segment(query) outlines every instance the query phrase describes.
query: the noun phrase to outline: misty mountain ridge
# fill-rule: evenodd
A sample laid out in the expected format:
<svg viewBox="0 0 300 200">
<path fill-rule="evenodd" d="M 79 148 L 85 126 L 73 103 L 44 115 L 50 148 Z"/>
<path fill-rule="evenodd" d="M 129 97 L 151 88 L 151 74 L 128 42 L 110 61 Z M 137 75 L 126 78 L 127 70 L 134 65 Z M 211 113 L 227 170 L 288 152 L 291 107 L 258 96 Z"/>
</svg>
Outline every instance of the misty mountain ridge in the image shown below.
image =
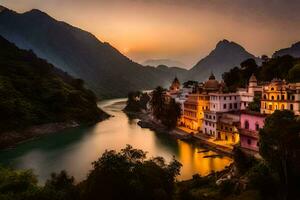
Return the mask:
<svg viewBox="0 0 300 200">
<path fill-rule="evenodd" d="M 185 68 L 186 66 L 185 64 L 179 61 L 170 59 L 149 59 L 145 61 L 142 64 L 142 65 L 147 66 L 152 66 L 156 67 L 160 65 L 165 65 L 171 67 Z"/>
</svg>

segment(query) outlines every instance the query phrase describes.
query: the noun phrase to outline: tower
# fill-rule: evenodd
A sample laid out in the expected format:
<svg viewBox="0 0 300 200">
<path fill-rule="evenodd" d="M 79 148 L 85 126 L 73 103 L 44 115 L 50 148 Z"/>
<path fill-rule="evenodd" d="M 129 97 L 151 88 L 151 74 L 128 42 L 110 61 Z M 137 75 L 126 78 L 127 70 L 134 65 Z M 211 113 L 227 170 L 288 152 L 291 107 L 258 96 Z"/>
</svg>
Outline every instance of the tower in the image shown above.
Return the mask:
<svg viewBox="0 0 300 200">
<path fill-rule="evenodd" d="M 254 74 L 252 74 L 249 80 L 248 91 L 248 93 L 254 94 L 255 90 L 255 89 L 257 86 L 257 80 Z"/>
</svg>

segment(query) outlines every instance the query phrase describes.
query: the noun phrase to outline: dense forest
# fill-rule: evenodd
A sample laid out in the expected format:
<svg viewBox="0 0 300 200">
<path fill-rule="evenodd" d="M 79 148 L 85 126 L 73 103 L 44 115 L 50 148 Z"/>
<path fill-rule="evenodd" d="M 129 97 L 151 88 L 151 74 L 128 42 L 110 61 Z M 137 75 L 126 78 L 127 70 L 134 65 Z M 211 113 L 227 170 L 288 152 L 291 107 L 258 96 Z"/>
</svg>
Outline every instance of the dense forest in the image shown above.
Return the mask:
<svg viewBox="0 0 300 200">
<path fill-rule="evenodd" d="M 66 73 L 56 68 L 44 60 L 37 57 L 32 51 L 20 50 L 13 44 L 9 42 L 0 36 L 0 110 L 1 114 L 0 119 L 0 128 L 1 132 L 14 129 L 20 129 L 34 125 L 43 124 L 53 122 L 68 122 L 73 121 L 80 124 L 94 122 L 106 117 L 106 114 L 97 107 L 96 101 L 96 97 L 91 91 L 84 88 L 84 84 L 82 80 L 73 78 Z"/>
<path fill-rule="evenodd" d="M 300 59 L 288 55 L 284 55 L 286 56 L 271 58 L 263 57 L 263 61 L 261 66 L 257 65 L 254 59 L 248 59 L 241 63 L 239 67 L 233 67 L 230 71 L 223 74 L 223 78 L 226 85 L 230 91 L 234 91 L 239 87 L 245 87 L 248 83 L 249 78 L 254 73 L 259 82 L 266 82 L 270 81 L 275 78 L 284 79 L 290 82 L 300 82 Z"/>
</svg>

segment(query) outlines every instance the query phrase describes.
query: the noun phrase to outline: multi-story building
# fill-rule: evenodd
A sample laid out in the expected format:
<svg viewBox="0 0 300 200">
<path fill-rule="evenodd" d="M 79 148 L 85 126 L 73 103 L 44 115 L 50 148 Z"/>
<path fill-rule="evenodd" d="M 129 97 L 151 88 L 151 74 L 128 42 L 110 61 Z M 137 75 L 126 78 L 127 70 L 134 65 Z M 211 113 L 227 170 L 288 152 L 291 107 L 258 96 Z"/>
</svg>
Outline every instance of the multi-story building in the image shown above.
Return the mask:
<svg viewBox="0 0 300 200">
<path fill-rule="evenodd" d="M 276 110 L 285 110 L 285 109 L 293 111 L 296 115 L 300 115 L 300 83 L 290 83 L 288 84 L 285 80 L 273 79 L 270 83 L 263 86 L 261 102 L 261 113 L 266 114 L 271 114 Z"/>
<path fill-rule="evenodd" d="M 209 110 L 210 103 L 210 99 L 209 92 L 215 92 L 220 90 L 222 86 L 223 85 L 216 80 L 215 81 L 215 77 L 212 73 L 208 81 L 207 80 L 204 84 L 200 84 L 199 86 L 194 93 L 189 95 L 188 99 L 185 101 L 184 106 L 184 111 L 183 122 L 184 126 L 185 126 L 193 130 L 200 131 L 201 131 L 204 124 L 204 112 Z"/>
<path fill-rule="evenodd" d="M 239 141 L 239 134 L 238 129 L 240 122 L 240 113 L 238 112 L 230 112 L 228 113 L 222 113 L 219 118 L 217 124 L 217 140 L 223 140 L 227 142 L 228 144 L 232 144 L 233 145 L 238 143 Z"/>
<path fill-rule="evenodd" d="M 187 127 L 191 129 L 196 131 L 200 131 L 202 127 L 204 115 L 204 111 L 209 109 L 209 96 L 205 94 L 198 93 L 194 93 L 189 95 L 187 100 L 184 103 L 183 124 Z"/>
<path fill-rule="evenodd" d="M 242 111 L 241 115 L 240 116 L 240 125 L 239 129 L 240 139 L 240 147 L 247 152 L 254 154 L 258 152 L 259 150 L 259 131 L 262 127 L 263 129 L 265 119 L 267 115 L 258 112 Z"/>
<path fill-rule="evenodd" d="M 222 113 L 241 110 L 240 109 L 240 97 L 238 93 L 224 93 L 217 92 L 213 93 L 209 93 L 210 101 L 209 100 L 210 103 L 209 110 L 205 111 L 204 114 L 204 122 L 203 127 L 202 129 L 203 133 L 210 135 L 216 138 L 217 140 L 217 123 Z"/>
</svg>

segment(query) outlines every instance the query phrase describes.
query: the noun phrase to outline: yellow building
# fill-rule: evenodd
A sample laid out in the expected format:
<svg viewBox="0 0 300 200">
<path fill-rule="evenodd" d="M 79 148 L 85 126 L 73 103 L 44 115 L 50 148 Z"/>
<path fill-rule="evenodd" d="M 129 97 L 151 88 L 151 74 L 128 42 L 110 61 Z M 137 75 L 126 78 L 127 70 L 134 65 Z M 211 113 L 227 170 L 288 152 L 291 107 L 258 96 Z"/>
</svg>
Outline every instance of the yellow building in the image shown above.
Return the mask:
<svg viewBox="0 0 300 200">
<path fill-rule="evenodd" d="M 196 131 L 200 131 L 202 127 L 204 116 L 204 112 L 205 110 L 209 110 L 209 97 L 207 94 L 195 93 L 189 95 L 187 100 L 184 103 L 183 123 L 184 126 L 188 127 L 188 128 Z"/>
<path fill-rule="evenodd" d="M 285 110 L 285 109 L 293 111 L 296 115 L 299 115 L 300 95 L 300 83 L 292 83 L 288 84 L 283 80 L 274 79 L 268 84 L 263 86 L 261 102 L 261 113 L 266 114 L 271 114 L 276 110 Z"/>
<path fill-rule="evenodd" d="M 233 145 L 238 143 L 239 141 L 239 134 L 238 129 L 240 121 L 240 115 L 237 113 L 222 113 L 222 114 L 218 121 L 217 126 L 217 140 L 221 140 L 227 143 L 227 144 L 231 144 Z"/>
</svg>

